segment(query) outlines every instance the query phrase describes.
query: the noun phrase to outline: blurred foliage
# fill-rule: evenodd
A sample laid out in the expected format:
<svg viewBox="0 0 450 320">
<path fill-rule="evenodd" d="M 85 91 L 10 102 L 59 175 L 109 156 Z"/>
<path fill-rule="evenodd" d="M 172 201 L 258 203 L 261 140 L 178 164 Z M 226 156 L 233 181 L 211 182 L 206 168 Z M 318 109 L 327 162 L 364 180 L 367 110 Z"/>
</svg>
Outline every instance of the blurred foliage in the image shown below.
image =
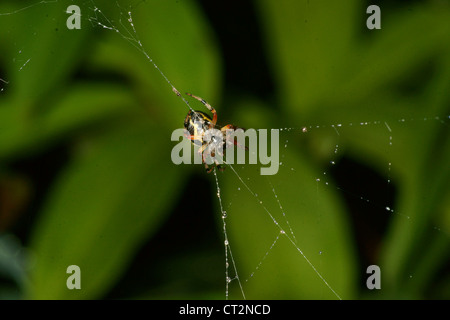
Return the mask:
<svg viewBox="0 0 450 320">
<path fill-rule="evenodd" d="M 297 128 L 297 132 L 282 132 L 281 168 L 276 176 L 263 177 L 255 166 L 236 167 L 237 172 L 282 223 L 278 199 L 294 231 L 298 246 L 341 298 L 450 298 L 449 253 L 450 215 L 450 143 L 448 125 L 450 94 L 450 6 L 448 1 L 424 1 L 420 3 L 382 5 L 382 29 L 370 31 L 365 26 L 367 2 L 359 1 L 280 1 L 258 0 L 243 3 L 243 16 L 220 2 L 214 10 L 204 1 L 80 1 L 82 30 L 67 30 L 65 9 L 74 2 L 3 1 L 0 5 L 0 169 L 0 298 L 61 299 L 128 298 L 172 299 L 224 298 L 225 287 L 222 225 L 213 174 L 207 177 L 201 166 L 176 166 L 170 160 L 171 132 L 182 125 L 187 108 L 139 48 L 123 38 L 134 35 L 127 20 L 129 10 L 144 50 L 178 89 L 205 97 L 218 111 L 220 125 L 231 121 L 246 128 Z M 229 168 L 218 175 L 231 246 L 247 299 L 331 299 L 336 298 L 292 244 L 280 236 L 274 249 L 265 256 L 279 232 L 257 201 Z M 390 180 L 395 187 L 394 215 L 380 203 L 372 204 L 388 223 L 376 243 L 369 246 L 369 261 L 382 269 L 382 289 L 372 293 L 365 289 L 366 267 L 358 250 L 357 230 L 343 192 L 316 182 L 332 159 L 337 162 L 349 159 Z M 82 270 L 82 290 L 67 290 L 67 266 L 77 264 Z M 243 86 L 233 85 L 231 56 L 239 59 L 239 77 L 250 80 Z M 239 39 L 244 27 L 255 33 L 252 39 L 261 39 L 261 51 Z M 230 283 L 230 298 L 241 298 L 236 280 Z M 301 134 L 301 127 L 317 125 L 329 128 Z M 120 33 L 96 26 L 94 16 L 105 25 L 114 24 Z M 340 144 L 339 159 L 332 158 L 336 143 Z M 363 121 L 372 121 L 371 127 L 355 126 Z M 271 90 L 264 90 L 266 77 L 271 80 Z M 337 135 L 332 125 L 342 124 Z M 253 277 L 245 281 L 260 263 Z"/>
</svg>

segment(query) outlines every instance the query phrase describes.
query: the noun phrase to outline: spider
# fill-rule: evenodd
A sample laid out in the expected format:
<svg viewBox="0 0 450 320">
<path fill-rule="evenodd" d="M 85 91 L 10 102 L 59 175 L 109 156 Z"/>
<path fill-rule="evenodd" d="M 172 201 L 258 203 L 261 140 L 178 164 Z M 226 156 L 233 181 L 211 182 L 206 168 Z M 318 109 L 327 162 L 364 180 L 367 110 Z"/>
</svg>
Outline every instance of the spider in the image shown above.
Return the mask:
<svg viewBox="0 0 450 320">
<path fill-rule="evenodd" d="M 226 130 L 231 129 L 235 130 L 239 127 L 229 124 L 219 129 L 222 133 L 223 137 L 222 141 L 216 141 L 214 135 L 211 139 L 211 141 L 204 141 L 203 138 L 207 130 L 215 128 L 217 121 L 217 112 L 212 106 L 203 99 L 189 93 L 185 93 L 189 96 L 201 102 L 213 115 L 212 119 L 208 115 L 203 112 L 190 110 L 187 115 L 184 121 L 184 127 L 189 134 L 185 134 L 186 138 L 191 140 L 192 143 L 196 145 L 201 146 L 198 151 L 202 156 L 202 162 L 204 163 L 207 173 L 209 173 L 213 170 L 214 166 L 209 167 L 206 162 L 204 150 L 208 149 L 215 149 L 218 143 L 222 143 L 224 152 L 227 145 L 226 134 Z M 214 165 L 221 171 L 225 170 L 214 157 Z M 215 157 L 214 151 L 211 151 L 211 156 Z M 231 144 L 237 145 L 237 141 Z"/>
</svg>

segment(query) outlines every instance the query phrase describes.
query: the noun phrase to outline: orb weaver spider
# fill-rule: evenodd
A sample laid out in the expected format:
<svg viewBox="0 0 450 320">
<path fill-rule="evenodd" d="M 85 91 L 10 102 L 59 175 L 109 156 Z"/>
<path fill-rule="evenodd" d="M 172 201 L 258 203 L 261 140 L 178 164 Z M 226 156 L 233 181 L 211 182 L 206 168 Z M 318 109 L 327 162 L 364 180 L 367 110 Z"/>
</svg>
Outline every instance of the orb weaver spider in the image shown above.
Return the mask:
<svg viewBox="0 0 450 320">
<path fill-rule="evenodd" d="M 200 97 L 187 93 L 185 94 L 201 102 L 212 114 L 212 118 L 203 112 L 190 110 L 184 120 L 184 128 L 188 131 L 184 136 L 194 144 L 200 146 L 198 153 L 202 154 L 202 162 L 204 163 L 207 173 L 209 173 L 213 170 L 214 166 L 209 167 L 206 161 L 204 151 L 221 143 L 223 144 L 223 151 L 224 153 L 227 145 L 226 132 L 229 128 L 235 130 L 240 128 L 233 125 L 229 124 L 221 128 L 220 130 L 222 134 L 222 141 L 215 141 L 214 136 L 210 141 L 206 141 L 203 139 L 206 131 L 216 127 L 217 119 L 217 112 L 210 104 Z M 214 157 L 214 165 L 221 171 L 225 170 Z M 234 138 L 232 144 L 238 145 Z M 211 156 L 215 157 L 214 151 L 211 151 Z"/>
</svg>

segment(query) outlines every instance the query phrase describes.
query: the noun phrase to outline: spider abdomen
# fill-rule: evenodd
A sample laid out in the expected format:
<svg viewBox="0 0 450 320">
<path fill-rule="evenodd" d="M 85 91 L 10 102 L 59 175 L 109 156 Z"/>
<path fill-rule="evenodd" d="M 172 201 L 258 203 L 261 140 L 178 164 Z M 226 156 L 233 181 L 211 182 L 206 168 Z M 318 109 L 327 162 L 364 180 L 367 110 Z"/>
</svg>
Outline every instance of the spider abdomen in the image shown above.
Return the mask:
<svg viewBox="0 0 450 320">
<path fill-rule="evenodd" d="M 207 130 L 210 129 L 212 119 L 206 114 L 200 111 L 194 111 L 190 110 L 187 115 L 184 122 L 184 128 L 188 131 L 190 135 L 196 137 L 192 142 L 197 144 L 197 141 L 201 143 L 201 139 Z"/>
</svg>

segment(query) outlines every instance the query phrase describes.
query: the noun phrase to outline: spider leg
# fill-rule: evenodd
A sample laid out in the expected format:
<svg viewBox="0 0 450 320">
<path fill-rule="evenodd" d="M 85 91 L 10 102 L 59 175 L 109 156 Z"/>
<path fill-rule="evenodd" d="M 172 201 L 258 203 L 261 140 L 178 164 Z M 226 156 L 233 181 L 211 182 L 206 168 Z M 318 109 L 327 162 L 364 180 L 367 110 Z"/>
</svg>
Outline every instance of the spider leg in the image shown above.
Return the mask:
<svg viewBox="0 0 450 320">
<path fill-rule="evenodd" d="M 186 138 L 190 140 L 195 140 L 196 137 L 194 135 L 190 135 L 185 133 L 184 136 Z"/>
<path fill-rule="evenodd" d="M 219 171 L 223 172 L 225 168 L 220 164 L 216 161 L 215 160 L 216 166 L 219 170 Z"/>
<path fill-rule="evenodd" d="M 205 167 L 207 173 L 211 173 L 214 167 L 212 166 L 208 166 L 208 164 L 206 162 L 206 154 L 202 152 L 208 147 L 208 144 L 204 144 L 200 149 L 199 147 L 198 153 L 202 154 L 202 162 L 204 163 Z M 216 160 L 214 158 L 214 160 L 216 163 L 217 164 Z"/>
<path fill-rule="evenodd" d="M 243 129 L 230 124 L 227 125 L 221 128 L 221 131 L 224 136 L 226 136 L 226 130 L 230 129 L 234 130 L 239 129 Z M 249 150 L 248 147 L 244 147 L 238 143 L 238 142 L 234 140 L 233 142 L 234 144 L 235 145 L 241 148 L 246 150 L 247 151 Z"/>
<path fill-rule="evenodd" d="M 205 165 L 205 168 L 208 169 L 208 166 L 206 162 L 206 153 L 205 155 L 204 150 L 209 146 L 206 144 L 204 144 L 199 148 L 198 153 L 202 155 L 202 161 Z"/>
<path fill-rule="evenodd" d="M 208 144 L 204 144 L 199 148 L 198 153 L 201 154 L 202 154 L 204 150 L 208 147 Z M 203 159 L 205 155 L 206 154 L 203 154 Z"/>
<path fill-rule="evenodd" d="M 220 129 L 223 134 L 225 134 L 228 129 L 236 130 L 237 128 L 236 126 L 229 124 L 225 126 Z"/>
<path fill-rule="evenodd" d="M 187 133 L 185 133 L 184 136 L 186 139 L 192 140 L 191 141 L 193 144 L 198 146 L 201 145 L 202 142 L 201 137 L 193 135 L 191 135 Z"/>
<path fill-rule="evenodd" d="M 206 164 L 205 154 L 202 154 L 202 160 L 204 164 L 206 172 L 209 173 L 211 173 L 212 169 L 213 171 L 213 166 L 209 167 L 211 166 L 208 166 L 207 162 Z M 201 151 L 199 150 L 204 149 L 202 145 L 202 148 L 198 150 Z"/>
<path fill-rule="evenodd" d="M 217 120 L 217 113 L 216 111 L 210 104 L 200 97 L 193 95 L 190 93 L 185 93 L 189 96 L 196 99 L 202 103 L 203 104 L 204 104 L 207 109 L 212 112 L 213 116 L 212 123 L 211 121 L 210 128 L 214 128 L 216 124 Z"/>
</svg>

